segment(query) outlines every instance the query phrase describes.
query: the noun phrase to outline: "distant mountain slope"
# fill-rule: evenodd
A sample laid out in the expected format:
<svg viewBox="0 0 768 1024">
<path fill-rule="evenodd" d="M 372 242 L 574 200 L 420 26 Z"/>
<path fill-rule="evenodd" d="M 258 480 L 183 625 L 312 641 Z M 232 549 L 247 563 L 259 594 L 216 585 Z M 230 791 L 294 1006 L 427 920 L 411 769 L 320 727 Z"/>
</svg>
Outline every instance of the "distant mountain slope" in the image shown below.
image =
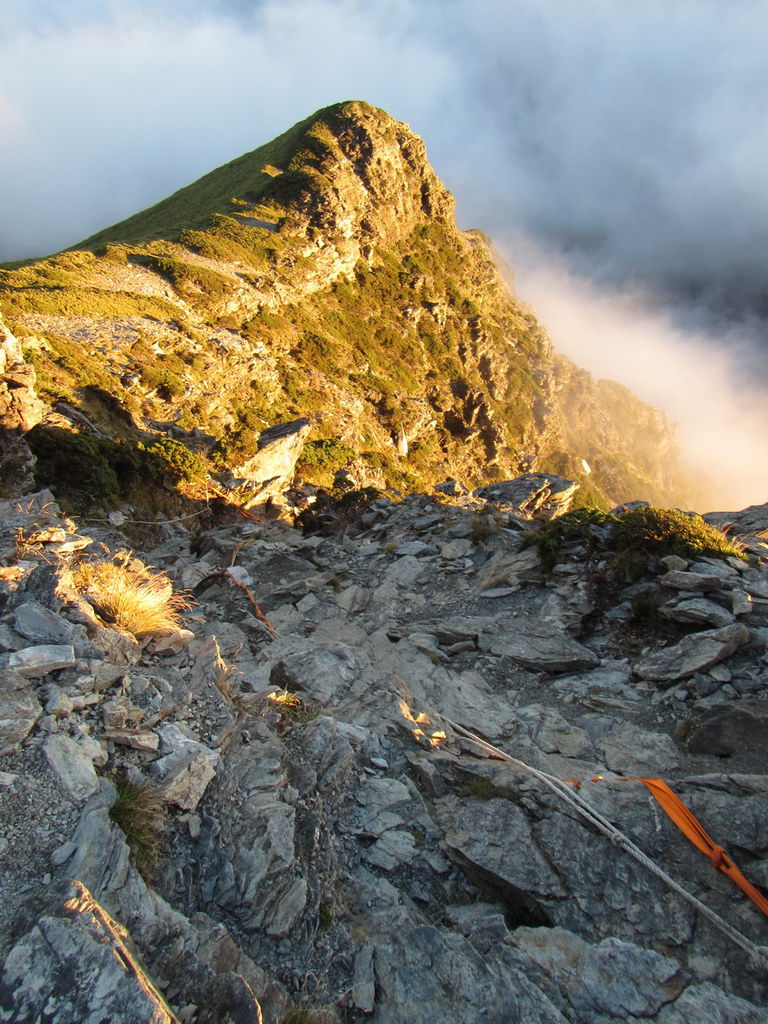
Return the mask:
<svg viewBox="0 0 768 1024">
<path fill-rule="evenodd" d="M 212 172 L 144 212 L 88 238 L 77 249 L 18 269 L 0 271 L 0 309 L 37 364 L 43 398 L 75 407 L 106 435 L 145 438 L 170 433 L 221 469 L 245 463 L 263 427 L 300 415 L 312 419 L 314 446 L 301 468 L 305 477 L 328 483 L 331 470 L 347 466 L 359 482 L 421 489 L 452 475 L 473 486 L 533 469 L 564 474 L 581 482 L 583 502 L 613 503 L 639 498 L 666 503 L 689 502 L 667 419 L 617 385 L 597 381 L 554 352 L 534 315 L 510 295 L 497 270 L 486 238 L 454 227 L 453 201 L 427 162 L 424 144 L 407 126 L 363 102 L 347 102 L 321 110 L 274 141 Z"/>
</svg>

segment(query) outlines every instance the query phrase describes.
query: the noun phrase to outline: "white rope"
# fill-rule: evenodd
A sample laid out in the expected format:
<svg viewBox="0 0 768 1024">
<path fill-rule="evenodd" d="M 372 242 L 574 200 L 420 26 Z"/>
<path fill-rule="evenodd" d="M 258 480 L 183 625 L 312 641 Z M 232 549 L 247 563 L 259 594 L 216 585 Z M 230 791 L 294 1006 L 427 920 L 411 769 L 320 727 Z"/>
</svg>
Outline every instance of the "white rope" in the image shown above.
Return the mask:
<svg viewBox="0 0 768 1024">
<path fill-rule="evenodd" d="M 662 869 L 611 822 L 603 816 L 581 797 L 575 789 L 556 777 L 533 767 L 503 751 L 445 717 L 441 715 L 442 720 L 459 734 L 478 744 L 494 757 L 512 764 L 538 779 L 559 798 L 571 806 L 575 813 L 591 824 L 601 833 L 610 839 L 612 844 L 625 851 L 677 893 L 752 957 L 756 963 L 768 969 L 768 950 L 757 945 L 686 889 Z"/>
<path fill-rule="evenodd" d="M 207 507 L 197 512 L 184 516 L 173 518 L 148 521 L 140 520 L 127 517 L 124 518 L 124 523 L 143 525 L 161 526 L 167 524 L 183 522 L 205 514 L 211 510 Z M 81 519 L 87 523 L 108 523 L 112 525 L 110 519 L 89 517 L 82 516 Z"/>
</svg>

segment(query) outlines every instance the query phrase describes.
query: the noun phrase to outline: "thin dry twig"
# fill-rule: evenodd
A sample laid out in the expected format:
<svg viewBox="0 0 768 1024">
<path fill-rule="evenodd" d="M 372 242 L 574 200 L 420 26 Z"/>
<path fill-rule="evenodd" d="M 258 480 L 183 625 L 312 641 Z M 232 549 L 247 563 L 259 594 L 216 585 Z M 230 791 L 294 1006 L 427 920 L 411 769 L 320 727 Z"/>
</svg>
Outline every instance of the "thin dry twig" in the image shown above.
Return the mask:
<svg viewBox="0 0 768 1024">
<path fill-rule="evenodd" d="M 214 572 L 205 577 L 197 586 L 199 587 L 205 584 L 216 579 L 225 578 L 235 586 L 244 592 L 256 616 L 266 627 L 270 633 L 273 639 L 279 639 L 278 633 L 264 614 L 250 589 L 244 584 L 239 581 L 230 573 L 228 567 Z"/>
</svg>

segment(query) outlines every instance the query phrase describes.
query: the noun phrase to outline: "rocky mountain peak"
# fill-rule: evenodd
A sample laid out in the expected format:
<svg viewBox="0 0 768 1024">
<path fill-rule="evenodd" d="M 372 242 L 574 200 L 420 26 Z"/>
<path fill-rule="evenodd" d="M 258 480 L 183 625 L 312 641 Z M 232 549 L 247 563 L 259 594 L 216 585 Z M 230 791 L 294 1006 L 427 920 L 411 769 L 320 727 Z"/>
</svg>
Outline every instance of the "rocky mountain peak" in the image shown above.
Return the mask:
<svg viewBox="0 0 768 1024">
<path fill-rule="evenodd" d="M 307 176 L 307 187 L 302 190 L 297 202 L 298 209 L 306 212 L 312 225 L 350 237 L 357 234 L 363 243 L 384 240 L 391 243 L 407 238 L 416 227 L 432 220 L 453 224 L 454 199 L 437 178 L 428 161 L 424 142 L 404 124 L 395 120 L 383 111 L 360 102 L 351 102 L 320 110 L 303 140 L 304 148 L 293 157 L 290 166 Z"/>
</svg>

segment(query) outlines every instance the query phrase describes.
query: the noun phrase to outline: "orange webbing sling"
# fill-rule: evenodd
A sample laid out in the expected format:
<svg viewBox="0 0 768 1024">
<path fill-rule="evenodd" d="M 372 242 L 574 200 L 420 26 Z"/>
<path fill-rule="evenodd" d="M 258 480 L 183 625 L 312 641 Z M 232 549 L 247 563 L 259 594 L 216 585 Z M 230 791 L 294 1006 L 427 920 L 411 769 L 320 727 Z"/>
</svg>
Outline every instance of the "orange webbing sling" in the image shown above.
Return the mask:
<svg viewBox="0 0 768 1024">
<path fill-rule="evenodd" d="M 632 781 L 640 781 L 646 786 L 668 816 L 695 846 L 709 858 L 713 867 L 721 871 L 743 891 L 748 897 L 764 914 L 768 915 L 768 900 L 745 877 L 723 848 L 715 843 L 707 833 L 693 813 L 661 778 L 640 778 Z"/>
</svg>

